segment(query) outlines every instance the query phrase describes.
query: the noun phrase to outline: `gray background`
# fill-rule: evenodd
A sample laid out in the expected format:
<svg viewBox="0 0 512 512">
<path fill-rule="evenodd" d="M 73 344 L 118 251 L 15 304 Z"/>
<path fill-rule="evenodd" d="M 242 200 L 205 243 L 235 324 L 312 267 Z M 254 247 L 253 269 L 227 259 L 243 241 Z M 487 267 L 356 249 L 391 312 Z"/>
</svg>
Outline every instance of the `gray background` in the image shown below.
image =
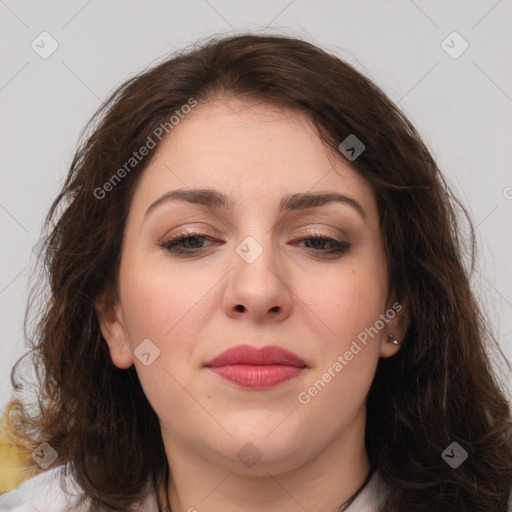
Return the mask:
<svg viewBox="0 0 512 512">
<path fill-rule="evenodd" d="M 510 66 L 512 42 L 512 2 L 504 0 L 458 1 L 403 0 L 399 1 L 317 1 L 295 0 L 249 1 L 219 0 L 165 1 L 104 0 L 31 1 L 0 0 L 0 122 L 1 176 L 0 203 L 0 307 L 2 332 L 0 366 L 0 411 L 10 396 L 9 368 L 24 351 L 22 324 L 26 302 L 28 277 L 34 260 L 32 249 L 39 238 L 44 215 L 59 190 L 85 123 L 113 88 L 170 51 L 209 35 L 250 30 L 299 36 L 337 54 L 375 80 L 414 122 L 453 188 L 473 217 L 480 249 L 473 285 L 482 301 L 505 354 L 512 360 L 512 241 L 510 223 L 512 216 L 512 71 Z M 467 50 L 455 59 L 448 55 L 440 44 L 455 30 L 470 44 Z M 58 49 L 45 60 L 31 48 L 32 42 L 49 49 L 50 39 L 41 42 L 43 30 L 58 42 Z M 444 44 L 459 52 L 462 42 L 452 37 Z"/>
</svg>

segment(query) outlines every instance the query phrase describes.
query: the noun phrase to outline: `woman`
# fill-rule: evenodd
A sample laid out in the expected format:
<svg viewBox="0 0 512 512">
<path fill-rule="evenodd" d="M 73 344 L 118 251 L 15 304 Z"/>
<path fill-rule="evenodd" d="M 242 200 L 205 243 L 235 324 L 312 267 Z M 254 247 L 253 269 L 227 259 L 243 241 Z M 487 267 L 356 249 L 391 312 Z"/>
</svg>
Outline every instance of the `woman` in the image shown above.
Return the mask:
<svg viewBox="0 0 512 512">
<path fill-rule="evenodd" d="M 14 399 L 8 411 L 10 436 L 19 443 L 31 443 L 33 465 L 49 469 L 0 499 L 3 510 L 64 510 L 66 499 L 72 510 L 275 511 L 506 511 L 512 487 L 511 416 L 509 406 L 490 364 L 487 351 L 493 343 L 469 286 L 469 275 L 463 264 L 454 201 L 432 157 L 411 124 L 373 83 L 344 62 L 303 41 L 282 37 L 246 35 L 214 40 L 175 56 L 123 84 L 103 105 L 73 161 L 64 187 L 48 214 L 49 235 L 46 256 L 51 291 L 34 334 L 33 353 L 41 382 L 38 416 Z"/>
</svg>

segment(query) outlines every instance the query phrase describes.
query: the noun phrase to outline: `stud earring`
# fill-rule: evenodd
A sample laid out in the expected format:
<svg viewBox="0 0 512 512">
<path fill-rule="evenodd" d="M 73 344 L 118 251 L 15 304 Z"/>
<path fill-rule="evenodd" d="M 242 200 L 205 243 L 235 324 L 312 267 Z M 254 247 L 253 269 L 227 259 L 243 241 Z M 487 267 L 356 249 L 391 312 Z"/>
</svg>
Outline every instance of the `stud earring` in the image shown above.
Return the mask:
<svg viewBox="0 0 512 512">
<path fill-rule="evenodd" d="M 398 340 L 394 338 L 394 336 L 390 333 L 388 336 L 388 337 L 387 341 L 393 343 L 395 345 L 399 345 L 399 341 Z"/>
</svg>

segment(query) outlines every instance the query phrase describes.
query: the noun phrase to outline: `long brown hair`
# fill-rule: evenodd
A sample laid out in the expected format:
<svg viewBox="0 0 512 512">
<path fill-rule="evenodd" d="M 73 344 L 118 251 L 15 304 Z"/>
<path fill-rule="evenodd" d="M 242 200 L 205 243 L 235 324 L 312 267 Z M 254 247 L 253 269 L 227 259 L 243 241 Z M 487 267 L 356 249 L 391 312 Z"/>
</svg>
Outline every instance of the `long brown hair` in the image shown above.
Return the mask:
<svg viewBox="0 0 512 512">
<path fill-rule="evenodd" d="M 200 104 L 218 95 L 245 95 L 308 113 L 323 140 L 335 150 L 352 133 L 365 144 L 365 151 L 350 164 L 372 185 L 376 197 L 388 263 L 389 280 L 398 301 L 407 305 L 408 330 L 398 355 L 380 360 L 367 400 L 366 447 L 372 469 L 378 471 L 391 490 L 381 511 L 454 511 L 505 512 L 512 487 L 512 433 L 510 409 L 491 361 L 489 349 L 500 351 L 469 286 L 475 244 L 469 219 L 466 239 L 457 218 L 468 215 L 450 191 L 437 166 L 414 127 L 376 85 L 345 62 L 304 41 L 278 36 L 244 35 L 212 39 L 177 54 L 122 84 L 92 117 L 70 167 L 63 189 L 52 205 L 45 222 L 48 237 L 44 257 L 49 285 L 46 295 L 36 286 L 27 307 L 26 334 L 38 377 L 39 409 L 37 415 L 16 398 L 8 411 L 10 437 L 33 447 L 46 440 L 59 454 L 55 464 L 66 463 L 95 511 L 111 507 L 122 511 L 143 498 L 148 480 L 157 488 L 165 485 L 168 469 L 157 416 L 144 395 L 134 367 L 122 371 L 113 365 L 100 330 L 93 302 L 102 294 L 115 298 L 123 230 L 133 191 L 152 154 L 143 158 L 103 193 L 98 192 L 164 122 L 193 99 Z M 442 452 L 455 441 L 468 453 L 468 459 L 455 470 L 443 460 Z M 18 362 L 11 375 L 16 389 L 22 386 L 16 379 Z M 462 258 L 469 253 L 471 261 L 468 269 Z M 29 312 L 35 312 L 35 322 L 29 322 Z"/>
</svg>

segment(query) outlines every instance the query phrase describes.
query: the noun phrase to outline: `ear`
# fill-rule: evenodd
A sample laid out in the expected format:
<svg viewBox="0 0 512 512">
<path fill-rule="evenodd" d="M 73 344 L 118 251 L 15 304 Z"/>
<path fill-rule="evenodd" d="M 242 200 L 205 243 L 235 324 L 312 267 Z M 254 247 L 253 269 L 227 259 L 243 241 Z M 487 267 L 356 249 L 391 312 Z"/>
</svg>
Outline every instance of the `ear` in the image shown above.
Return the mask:
<svg viewBox="0 0 512 512">
<path fill-rule="evenodd" d="M 106 293 L 101 295 L 94 301 L 94 305 L 98 318 L 101 332 L 108 345 L 111 358 L 114 365 L 121 369 L 126 369 L 132 366 L 134 363 L 133 355 L 129 341 L 129 338 L 123 318 L 121 305 L 118 297 L 114 300 L 108 298 Z"/>
<path fill-rule="evenodd" d="M 403 341 L 405 337 L 409 323 L 409 319 L 407 313 L 407 305 L 400 303 L 394 300 L 389 301 L 388 306 L 384 315 L 388 320 L 384 328 L 381 333 L 380 350 L 379 356 L 385 358 L 390 357 L 396 354 L 400 348 L 400 345 Z M 392 339 L 395 339 L 400 343 L 397 345 L 388 340 L 388 335 L 392 335 Z"/>
</svg>

